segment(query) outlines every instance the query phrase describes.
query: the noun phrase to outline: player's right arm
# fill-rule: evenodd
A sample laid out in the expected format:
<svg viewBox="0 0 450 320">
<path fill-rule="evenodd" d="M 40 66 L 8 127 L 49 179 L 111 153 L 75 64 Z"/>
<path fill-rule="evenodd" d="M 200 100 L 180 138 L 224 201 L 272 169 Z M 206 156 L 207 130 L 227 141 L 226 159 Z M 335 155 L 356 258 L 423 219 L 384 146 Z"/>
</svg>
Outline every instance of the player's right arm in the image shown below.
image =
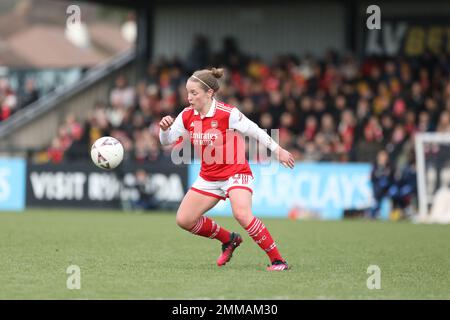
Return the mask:
<svg viewBox="0 0 450 320">
<path fill-rule="evenodd" d="M 179 138 L 179 137 L 184 135 L 187 130 L 185 129 L 182 118 L 182 112 L 174 119 L 170 116 L 166 116 L 162 118 L 159 124 L 160 128 L 159 137 L 162 145 L 168 145 L 176 142 Z"/>
</svg>

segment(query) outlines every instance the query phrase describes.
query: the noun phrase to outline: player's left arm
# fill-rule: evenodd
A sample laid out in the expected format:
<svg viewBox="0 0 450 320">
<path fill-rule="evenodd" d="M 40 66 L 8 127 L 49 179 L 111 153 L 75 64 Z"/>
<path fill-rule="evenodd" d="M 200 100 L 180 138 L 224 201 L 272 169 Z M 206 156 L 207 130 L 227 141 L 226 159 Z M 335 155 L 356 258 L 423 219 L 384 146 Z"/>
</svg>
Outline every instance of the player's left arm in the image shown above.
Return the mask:
<svg viewBox="0 0 450 320">
<path fill-rule="evenodd" d="M 263 144 L 269 149 L 276 154 L 278 160 L 286 167 L 293 168 L 295 164 L 294 158 L 292 154 L 280 146 L 263 130 L 255 123 L 242 114 L 237 108 L 233 108 L 229 120 L 229 128 L 238 130 L 238 131 L 255 139 Z"/>
</svg>

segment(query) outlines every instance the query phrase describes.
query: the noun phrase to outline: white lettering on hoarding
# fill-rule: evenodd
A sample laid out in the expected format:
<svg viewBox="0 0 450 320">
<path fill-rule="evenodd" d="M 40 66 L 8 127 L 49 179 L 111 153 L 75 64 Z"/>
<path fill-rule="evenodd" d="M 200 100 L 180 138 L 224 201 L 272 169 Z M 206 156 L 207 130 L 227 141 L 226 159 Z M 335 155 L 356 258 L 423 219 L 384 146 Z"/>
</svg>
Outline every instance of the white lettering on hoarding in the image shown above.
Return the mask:
<svg viewBox="0 0 450 320">
<path fill-rule="evenodd" d="M 305 207 L 318 209 L 322 209 L 326 207 L 343 208 L 359 208 L 370 205 L 371 191 L 369 182 L 369 178 L 367 174 L 356 174 L 352 175 L 344 174 L 331 174 L 325 175 L 308 172 L 303 172 L 294 177 L 288 174 L 279 174 L 274 178 L 270 176 L 258 176 L 259 183 L 255 184 L 255 203 L 264 203 L 270 206 L 289 205 L 298 204 Z"/>
<path fill-rule="evenodd" d="M 37 199 L 60 200 L 81 200 L 84 196 L 84 184 L 86 181 L 86 177 L 84 173 L 80 172 L 73 172 L 69 173 L 59 172 L 32 172 L 30 175 L 31 184 L 34 195 Z"/>
</svg>

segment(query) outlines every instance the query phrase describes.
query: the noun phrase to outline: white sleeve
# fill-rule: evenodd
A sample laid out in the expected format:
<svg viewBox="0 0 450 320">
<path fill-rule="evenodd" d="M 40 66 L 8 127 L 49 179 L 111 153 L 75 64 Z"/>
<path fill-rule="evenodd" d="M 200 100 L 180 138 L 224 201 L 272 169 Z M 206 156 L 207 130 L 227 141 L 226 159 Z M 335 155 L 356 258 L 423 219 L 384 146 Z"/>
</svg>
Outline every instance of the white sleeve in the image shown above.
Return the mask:
<svg viewBox="0 0 450 320">
<path fill-rule="evenodd" d="M 173 124 L 165 131 L 161 130 L 160 128 L 159 137 L 160 141 L 162 145 L 168 145 L 173 143 L 177 141 L 179 137 L 185 135 L 183 134 L 187 131 L 184 126 L 182 119 L 182 111 L 176 118 Z"/>
<path fill-rule="evenodd" d="M 268 148 L 272 151 L 275 151 L 279 145 L 263 130 L 255 123 L 242 114 L 237 108 L 233 108 L 229 120 L 229 129 L 235 129 L 242 133 L 242 134 L 247 135 L 257 140 Z"/>
</svg>

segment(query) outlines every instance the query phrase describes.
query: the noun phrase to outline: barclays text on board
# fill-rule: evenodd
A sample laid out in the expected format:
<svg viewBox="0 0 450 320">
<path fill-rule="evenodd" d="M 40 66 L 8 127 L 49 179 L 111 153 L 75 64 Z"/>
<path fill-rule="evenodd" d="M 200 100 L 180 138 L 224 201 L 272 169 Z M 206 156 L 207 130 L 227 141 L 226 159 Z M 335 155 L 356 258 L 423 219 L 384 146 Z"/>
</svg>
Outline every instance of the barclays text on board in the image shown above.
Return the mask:
<svg viewBox="0 0 450 320">
<path fill-rule="evenodd" d="M 287 217 L 290 210 L 297 208 L 315 214 L 318 219 L 341 219 L 345 209 L 364 209 L 370 207 L 373 202 L 370 178 L 371 164 L 345 164 L 323 163 L 319 164 L 307 163 L 300 163 L 292 170 L 280 167 L 278 173 L 271 175 L 263 174 L 265 166 L 251 165 L 255 180 L 253 187 L 253 211 L 258 215 L 264 216 Z M 220 201 L 218 205 L 211 210 L 211 214 L 224 215 L 231 215 L 231 208 L 228 202 Z M 190 185 L 194 182 L 200 169 L 198 165 L 190 166 L 189 179 Z"/>
</svg>

